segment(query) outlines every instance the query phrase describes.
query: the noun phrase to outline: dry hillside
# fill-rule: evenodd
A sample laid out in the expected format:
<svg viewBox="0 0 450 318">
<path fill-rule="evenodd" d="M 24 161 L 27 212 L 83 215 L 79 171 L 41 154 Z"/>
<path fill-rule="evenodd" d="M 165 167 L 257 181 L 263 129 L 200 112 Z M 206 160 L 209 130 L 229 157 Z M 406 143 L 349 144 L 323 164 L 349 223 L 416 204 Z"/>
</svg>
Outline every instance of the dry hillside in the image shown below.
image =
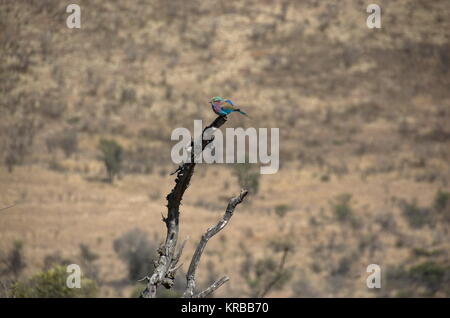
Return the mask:
<svg viewBox="0 0 450 318">
<path fill-rule="evenodd" d="M 54 0 L 0 0 L 0 208 L 16 204 L 0 213 L 0 263 L 1 296 L 8 296 L 11 282 L 22 282 L 56 264 L 85 263 L 86 273 L 98 286 L 97 297 L 132 296 L 141 288 L 129 274 L 128 260 L 118 243 L 127 234 L 142 241 L 142 249 L 151 254 L 165 236 L 161 213 L 165 213 L 165 196 L 173 185 L 170 134 L 175 127 L 193 128 L 194 118 L 209 122 L 215 118 L 207 101 L 217 95 L 229 97 L 251 115 L 251 119 L 232 114 L 225 127 L 280 127 L 280 171 L 273 175 L 244 174 L 253 187 L 247 202 L 238 207 L 230 225 L 209 243 L 199 269 L 201 286 L 226 273 L 231 279 L 215 296 L 256 296 L 266 282 L 268 272 L 278 266 L 283 250 L 288 250 L 287 261 L 279 280 L 266 296 L 283 297 L 340 297 L 450 296 L 450 3 L 446 0 L 376 1 L 382 7 L 382 29 L 366 28 L 366 6 L 374 1 L 350 0 L 337 1 L 199 0 L 77 1 L 81 8 L 81 29 L 66 28 L 66 2 Z M 183 202 L 181 220 L 181 237 L 190 236 L 183 258 L 185 272 L 199 236 L 221 216 L 229 199 L 239 192 L 242 170 L 231 165 L 203 165 L 199 165 Z M 120 174 L 112 184 L 105 181 L 106 170 L 99 156 L 99 140 L 113 139 L 124 149 Z M 367 265 L 380 264 L 383 278 L 381 290 L 370 290 L 366 287 Z M 25 263 L 19 270 L 10 263 L 15 246 Z M 151 261 L 144 260 L 151 272 Z"/>
</svg>

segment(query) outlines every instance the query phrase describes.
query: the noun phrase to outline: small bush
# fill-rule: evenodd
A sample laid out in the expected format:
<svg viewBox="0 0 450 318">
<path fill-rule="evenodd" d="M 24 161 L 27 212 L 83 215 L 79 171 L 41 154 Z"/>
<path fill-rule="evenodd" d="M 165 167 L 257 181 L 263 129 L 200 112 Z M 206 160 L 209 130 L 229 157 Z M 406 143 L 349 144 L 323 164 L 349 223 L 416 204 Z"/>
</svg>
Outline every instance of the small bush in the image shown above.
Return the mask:
<svg viewBox="0 0 450 318">
<path fill-rule="evenodd" d="M 431 297 L 439 295 L 450 296 L 450 266 L 431 261 L 427 261 L 408 268 L 395 268 L 389 271 L 387 278 L 391 287 L 398 290 L 397 296 L 408 297 Z"/>
<path fill-rule="evenodd" d="M 28 280 L 16 283 L 12 286 L 10 296 L 16 298 L 81 298 L 96 297 L 97 293 L 97 287 L 94 281 L 82 278 L 81 281 L 81 288 L 67 288 L 66 281 L 69 274 L 66 272 L 66 268 L 62 266 L 57 266 L 45 271 L 41 272 L 35 275 Z"/>
<path fill-rule="evenodd" d="M 115 141 L 106 139 L 101 139 L 98 145 L 98 148 L 102 154 L 100 158 L 103 162 L 107 171 L 108 176 L 108 180 L 111 184 L 113 181 L 115 176 L 119 173 L 121 169 L 123 150 L 122 146 Z"/>
<path fill-rule="evenodd" d="M 29 118 L 25 116 L 20 116 L 22 117 L 15 122 L 12 121 L 6 132 L 1 132 L 5 142 L 4 157 L 4 163 L 9 172 L 12 172 L 15 166 L 23 164 L 25 160 L 32 152 L 32 148 L 34 141 L 34 137 L 37 130 L 37 126 L 36 122 L 33 118 Z"/>
<path fill-rule="evenodd" d="M 98 277 L 98 271 L 99 273 L 98 265 L 94 264 L 97 259 L 98 261 L 99 255 L 95 253 L 94 253 L 88 245 L 84 244 L 80 244 L 80 256 L 81 260 L 80 264 L 84 270 L 84 274 L 89 278 L 97 281 Z"/>
<path fill-rule="evenodd" d="M 51 136 L 46 139 L 46 145 L 49 152 L 51 152 L 56 149 L 61 149 L 64 153 L 66 157 L 69 157 L 78 150 L 78 142 L 77 133 L 72 130 L 67 130 L 55 135 Z"/>
<path fill-rule="evenodd" d="M 439 190 L 436 194 L 434 201 L 434 208 L 439 212 L 441 212 L 450 207 L 450 193 L 448 192 L 443 191 Z"/>
<path fill-rule="evenodd" d="M 290 208 L 288 205 L 284 204 L 280 204 L 280 205 L 275 206 L 275 211 L 276 215 L 277 215 L 281 218 L 282 218 L 286 215 Z"/>
<path fill-rule="evenodd" d="M 68 169 L 63 165 L 59 162 L 55 160 L 51 160 L 49 163 L 48 167 L 50 170 L 62 173 L 62 172 L 66 172 Z"/>
<path fill-rule="evenodd" d="M 18 279 L 21 274 L 26 267 L 26 264 L 23 253 L 23 243 L 20 241 L 15 241 L 12 247 L 9 252 L 2 256 L 0 260 L 0 264 L 3 264 L 4 268 L 0 270 L 0 274 L 5 274 L 8 276 L 12 276 L 13 279 Z"/>
<path fill-rule="evenodd" d="M 446 273 L 450 273 L 449 269 L 443 266 L 433 262 L 426 262 L 412 267 L 409 271 L 410 278 L 416 283 L 424 286 L 428 289 L 433 293 L 440 289 L 443 284 L 445 284 L 444 280 Z"/>
<path fill-rule="evenodd" d="M 97 253 L 92 252 L 89 246 L 85 244 L 80 244 L 80 254 L 81 258 L 87 262 L 92 262 L 98 259 L 99 257 Z"/>
<path fill-rule="evenodd" d="M 332 207 L 333 211 L 334 214 L 337 219 L 338 220 L 342 222 L 350 220 L 353 218 L 353 210 L 350 205 L 350 202 L 352 197 L 349 193 L 345 193 L 336 197 L 336 198 Z"/>
<path fill-rule="evenodd" d="M 432 225 L 433 223 L 431 212 L 429 209 L 417 206 L 416 202 L 408 203 L 407 202 L 403 204 L 402 210 L 403 214 L 410 226 L 415 229 L 419 229 L 427 225 Z"/>
<path fill-rule="evenodd" d="M 306 279 L 300 279 L 293 283 L 292 289 L 293 293 L 293 297 L 301 297 L 312 298 L 323 297 L 320 292 L 320 291 L 315 288 L 313 283 Z"/>
<path fill-rule="evenodd" d="M 350 256 L 343 256 L 339 261 L 336 268 L 333 270 L 331 274 L 334 275 L 339 275 L 344 276 L 349 273 L 354 260 L 354 257 Z"/>
<path fill-rule="evenodd" d="M 126 263 L 128 267 L 128 278 L 134 282 L 144 277 L 149 274 L 152 268 L 153 260 L 156 256 L 157 247 L 148 240 L 147 235 L 143 230 L 135 229 L 126 233 L 119 238 L 115 240 L 113 244 L 114 250 L 118 255 L 120 259 Z"/>
<path fill-rule="evenodd" d="M 132 103 L 136 101 L 136 91 L 132 88 L 124 88 L 122 91 L 121 95 L 121 99 L 120 97 L 122 103 Z"/>
</svg>

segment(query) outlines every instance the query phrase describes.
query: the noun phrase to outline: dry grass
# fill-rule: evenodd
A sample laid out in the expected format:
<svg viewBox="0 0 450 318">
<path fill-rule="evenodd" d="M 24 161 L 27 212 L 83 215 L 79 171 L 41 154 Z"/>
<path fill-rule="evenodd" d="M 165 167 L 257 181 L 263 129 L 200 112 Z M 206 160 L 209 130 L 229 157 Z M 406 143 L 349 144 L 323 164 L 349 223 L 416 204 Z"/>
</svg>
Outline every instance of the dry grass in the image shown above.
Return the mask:
<svg viewBox="0 0 450 318">
<path fill-rule="evenodd" d="M 232 115 L 226 126 L 281 127 L 281 169 L 278 174 L 262 176 L 260 191 L 238 208 L 230 226 L 210 242 L 199 270 L 203 283 L 208 279 L 208 263 L 213 264 L 215 273 L 231 275 L 231 280 L 217 296 L 246 296 L 247 288 L 239 273 L 244 256 L 238 242 L 243 241 L 258 258 L 271 255 L 266 243 L 282 234 L 293 233 L 297 249 L 289 262 L 296 267 L 291 282 L 270 296 L 396 296 L 396 289 L 388 287 L 380 293 L 368 292 L 365 282 L 367 264 L 376 263 L 384 268 L 414 264 L 413 248 L 444 250 L 436 260 L 448 264 L 448 224 L 442 221 L 419 230 L 410 228 L 402 213 L 401 200 L 431 208 L 437 189 L 449 190 L 450 122 L 449 29 L 449 7 L 446 1 L 378 1 L 383 10 L 382 30 L 367 30 L 364 1 L 339 1 L 339 5 L 316 1 L 289 1 L 285 16 L 280 3 L 268 1 L 153 1 L 149 3 L 79 1 L 82 9 L 82 30 L 70 30 L 65 27 L 65 5 L 57 1 L 1 1 L 0 104 L 1 162 L 12 148 L 11 130 L 20 123 L 34 126 L 32 144 L 12 174 L 0 166 L 0 201 L 3 207 L 18 202 L 16 207 L 0 212 L 0 250 L 7 250 L 15 239 L 23 240 L 28 264 L 24 277 L 40 270 L 45 256 L 57 251 L 68 257 L 77 255 L 80 243 L 88 244 L 99 256 L 101 296 L 129 296 L 132 288 L 129 284 L 117 287 L 127 271 L 112 249 L 113 240 L 134 227 L 143 228 L 155 242 L 163 239 L 164 227 L 160 220 L 173 180 L 170 173 L 170 133 L 174 127 L 192 128 L 194 118 L 209 121 L 214 117 L 206 102 L 213 95 L 229 96 L 253 116 L 251 121 Z M 229 198 L 240 190 L 228 166 L 197 166 L 195 176 L 183 202 L 181 235 L 191 237 L 184 255 L 185 266 L 201 233 L 218 219 Z M 125 148 L 124 173 L 112 186 L 100 181 L 106 175 L 95 148 L 101 138 L 113 138 Z M 77 151 L 67 158 L 59 148 L 49 152 L 45 141 L 66 131 L 77 132 Z M 337 222 L 331 202 L 342 193 L 350 193 L 354 222 Z M 281 204 L 290 208 L 282 219 L 274 211 Z M 446 295 L 444 290 L 434 296 Z"/>
<path fill-rule="evenodd" d="M 353 286 L 344 291 L 326 292 L 327 288 L 323 287 L 322 295 L 367 296 L 371 295 L 365 287 L 363 271 L 368 264 L 375 263 L 382 265 L 398 264 L 408 259 L 410 247 L 400 249 L 396 246 L 398 237 L 414 237 L 411 246 L 429 246 L 449 250 L 448 241 L 435 241 L 434 229 L 427 228 L 418 232 L 410 229 L 401 217 L 401 211 L 391 203 L 391 193 L 401 193 L 400 199 L 416 198 L 420 204 L 428 204 L 433 201 L 434 191 L 428 184 L 399 180 L 393 176 L 375 176 L 363 181 L 358 177 L 347 176 L 324 183 L 311 176 L 311 172 L 298 171 L 285 169 L 277 175 L 263 177 L 261 190 L 256 199 L 240 207 L 233 219 L 230 227 L 210 242 L 199 271 L 201 280 L 205 280 L 207 274 L 206 265 L 210 260 L 214 265 L 215 272 L 227 274 L 233 277 L 228 287 L 223 289 L 218 295 L 227 295 L 230 291 L 240 295 L 245 290 L 238 272 L 243 255 L 238 246 L 241 240 L 259 257 L 267 255 L 267 242 L 285 232 L 292 231 L 297 245 L 297 251 L 290 261 L 296 268 L 295 274 L 307 272 L 310 283 L 316 286 L 325 286 L 329 283 L 328 267 L 337 266 L 340 257 L 356 250 L 363 239 L 368 239 L 367 244 L 382 244 L 373 254 L 365 255 L 364 250 L 353 265 Z M 7 190 L 2 193 L 1 201 L 7 203 L 21 202 L 16 206 L 2 212 L 0 235 L 3 251 L 15 240 L 21 240 L 25 243 L 26 258 L 28 262 L 27 273 L 32 273 L 43 266 L 43 260 L 46 255 L 59 251 L 68 258 L 77 256 L 79 243 L 88 244 L 99 256 L 100 276 L 102 296 L 127 296 L 127 288 L 117 290 L 109 285 L 126 277 L 126 269 L 112 249 L 112 241 L 125 232 L 136 227 L 146 230 L 152 239 L 159 241 L 163 240 L 164 228 L 160 220 L 160 213 L 164 211 L 164 196 L 152 201 L 148 195 L 156 191 L 168 192 L 172 179 L 155 174 L 144 176 L 126 176 L 113 185 L 91 181 L 72 173 L 66 175 L 52 172 L 38 166 L 20 167 L 12 174 L 2 171 L 1 179 Z M 182 210 L 181 237 L 190 236 L 183 261 L 187 265 L 195 243 L 201 233 L 218 219 L 226 205 L 226 199 L 210 196 L 207 188 L 221 188 L 221 183 L 227 181 L 234 185 L 222 193 L 231 197 L 238 189 L 229 172 L 224 168 L 208 169 L 204 176 L 197 175 L 187 193 Z M 351 192 L 354 198 L 353 206 L 357 216 L 364 225 L 362 229 L 353 230 L 335 220 L 329 205 L 329 199 L 341 193 L 343 189 Z M 382 230 L 373 220 L 389 211 L 388 218 L 397 224 L 395 229 Z M 281 221 L 272 208 L 281 202 L 293 208 Z M 207 200 L 218 209 L 207 210 L 194 204 L 200 200 Z M 273 296 L 291 296 L 291 289 L 287 288 Z M 323 269 L 318 274 L 310 271 L 316 262 Z M 319 224 L 311 226 L 310 219 L 315 218 Z M 214 253 L 224 247 L 223 255 Z M 325 255 L 317 252 L 316 248 L 322 248 Z M 280 231 L 279 223 L 286 223 Z"/>
</svg>

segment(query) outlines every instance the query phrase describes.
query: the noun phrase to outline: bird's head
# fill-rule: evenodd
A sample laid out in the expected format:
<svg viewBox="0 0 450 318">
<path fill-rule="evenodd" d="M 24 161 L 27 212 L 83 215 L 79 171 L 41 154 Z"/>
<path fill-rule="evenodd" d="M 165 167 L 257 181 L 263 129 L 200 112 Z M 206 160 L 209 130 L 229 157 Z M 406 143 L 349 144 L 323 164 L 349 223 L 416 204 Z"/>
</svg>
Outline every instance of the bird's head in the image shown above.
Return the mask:
<svg viewBox="0 0 450 318">
<path fill-rule="evenodd" d="M 218 96 L 211 98 L 210 103 L 212 106 L 216 106 L 216 107 L 221 105 L 224 101 L 225 100 L 221 97 Z"/>
<path fill-rule="evenodd" d="M 224 101 L 224 99 L 222 97 L 216 96 L 212 98 L 211 98 L 210 102 L 211 104 L 216 103 L 220 103 Z"/>
</svg>

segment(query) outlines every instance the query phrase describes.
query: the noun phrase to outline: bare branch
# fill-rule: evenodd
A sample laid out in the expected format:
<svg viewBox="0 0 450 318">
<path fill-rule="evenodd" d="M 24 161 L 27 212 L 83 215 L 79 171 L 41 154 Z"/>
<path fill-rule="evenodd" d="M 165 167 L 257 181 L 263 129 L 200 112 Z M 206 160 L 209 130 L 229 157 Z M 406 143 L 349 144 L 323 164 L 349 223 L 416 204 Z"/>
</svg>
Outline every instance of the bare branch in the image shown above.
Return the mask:
<svg viewBox="0 0 450 318">
<path fill-rule="evenodd" d="M 193 297 L 195 298 L 204 298 L 208 296 L 220 287 L 229 280 L 229 277 L 225 276 L 223 276 L 223 277 L 216 281 L 209 287 L 203 291 L 198 294 Z"/>
<path fill-rule="evenodd" d="M 215 226 L 210 228 L 203 234 L 201 239 L 192 258 L 186 277 L 187 279 L 187 287 L 182 297 L 188 298 L 193 297 L 195 288 L 195 273 L 199 263 L 202 254 L 206 245 L 210 238 L 217 234 L 220 231 L 227 225 L 233 214 L 234 210 L 237 205 L 241 203 L 248 193 L 248 190 L 241 190 L 240 194 L 230 200 L 224 215 Z M 227 280 L 218 285 L 214 290 L 227 281 Z"/>
<path fill-rule="evenodd" d="M 184 193 L 188 187 L 195 168 L 194 151 L 192 151 L 191 162 L 180 165 L 176 171 L 177 175 L 175 181 L 175 186 L 166 198 L 168 202 L 167 206 L 168 210 L 167 217 L 163 217 L 163 221 L 166 225 L 167 230 L 166 239 L 160 251 L 160 255 L 155 265 L 155 271 L 149 279 L 147 286 L 140 296 L 144 298 L 152 298 L 156 297 L 156 291 L 159 285 L 163 284 L 165 287 L 169 288 L 173 285 L 174 273 L 172 269 L 176 267 L 180 254 L 175 252 L 178 239 L 179 227 L 179 209 Z M 226 116 L 218 116 L 213 122 L 203 130 L 202 137 L 206 130 L 210 128 L 218 128 L 225 124 L 227 120 Z M 202 140 L 202 150 L 213 140 Z M 192 141 L 192 149 L 194 149 L 194 145 Z"/>
<path fill-rule="evenodd" d="M 182 243 L 178 250 L 175 254 L 173 258 L 173 262 L 175 263 L 179 263 L 178 262 L 181 256 L 186 243 L 188 239 L 187 237 Z"/>
</svg>

